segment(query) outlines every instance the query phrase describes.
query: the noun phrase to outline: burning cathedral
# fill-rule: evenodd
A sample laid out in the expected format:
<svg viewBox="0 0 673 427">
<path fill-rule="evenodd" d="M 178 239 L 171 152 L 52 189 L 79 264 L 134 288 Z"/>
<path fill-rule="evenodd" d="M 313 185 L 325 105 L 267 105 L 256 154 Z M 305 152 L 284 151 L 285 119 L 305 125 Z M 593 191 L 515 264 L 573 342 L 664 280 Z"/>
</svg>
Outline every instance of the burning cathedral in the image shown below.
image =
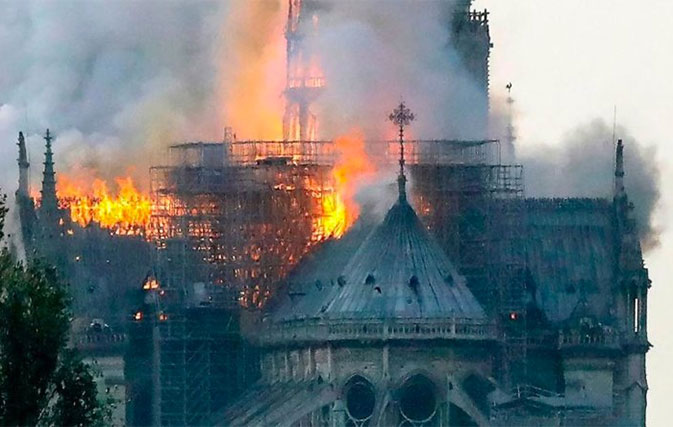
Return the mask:
<svg viewBox="0 0 673 427">
<path fill-rule="evenodd" d="M 121 218 L 104 221 L 99 199 L 66 198 L 56 192 L 58 177 L 52 158 L 52 135 L 47 131 L 41 198 L 34 201 L 27 186 L 28 164 L 23 135 L 19 135 L 19 188 L 16 195 L 26 256 L 48 258 L 71 283 L 82 327 L 73 332 L 73 344 L 106 362 L 105 383 L 118 393 L 122 420 L 129 425 L 451 426 L 456 425 L 644 425 L 646 404 L 647 295 L 650 284 L 624 179 L 623 143 L 616 144 L 613 198 L 525 198 L 522 165 L 503 163 L 503 153 L 512 141 L 408 138 L 415 116 L 403 102 L 389 116 L 398 134 L 394 140 L 363 141 L 355 155 L 397 171 L 381 192 L 393 194 L 381 219 L 373 206 L 363 203 L 356 219 L 343 192 L 343 160 L 338 158 L 343 140 L 318 140 L 316 103 L 329 83 L 316 64 L 318 55 L 306 41 L 330 3 L 316 0 L 288 0 L 286 89 L 282 141 L 240 141 L 230 128 L 220 142 L 186 142 L 169 146 L 167 163 L 150 168 L 150 196 L 128 196 L 134 211 Z M 447 21 L 454 50 L 481 94 L 472 106 L 475 118 L 486 129 L 488 117 L 489 14 L 472 10 L 469 0 L 460 0 Z"/>
</svg>

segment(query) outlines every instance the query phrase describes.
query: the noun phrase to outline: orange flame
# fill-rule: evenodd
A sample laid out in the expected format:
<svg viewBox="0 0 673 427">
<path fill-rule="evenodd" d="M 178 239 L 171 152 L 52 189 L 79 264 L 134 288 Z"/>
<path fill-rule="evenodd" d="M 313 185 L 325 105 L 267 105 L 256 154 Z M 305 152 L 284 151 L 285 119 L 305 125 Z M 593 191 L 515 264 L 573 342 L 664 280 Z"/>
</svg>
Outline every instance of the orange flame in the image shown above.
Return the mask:
<svg viewBox="0 0 673 427">
<path fill-rule="evenodd" d="M 327 235 L 338 238 L 342 236 L 357 219 L 361 210 L 355 198 L 356 193 L 363 180 L 370 179 L 376 173 L 376 169 L 365 149 L 364 137 L 361 131 L 357 130 L 347 135 L 336 138 L 334 143 L 336 158 L 332 174 L 334 182 L 334 192 L 323 198 L 322 205 L 325 217 L 322 225 Z"/>
<path fill-rule="evenodd" d="M 61 174 L 57 183 L 57 191 L 62 207 L 68 209 L 72 221 L 84 227 L 94 222 L 105 228 L 109 229 L 116 234 L 123 234 L 127 235 L 142 234 L 145 228 L 149 224 L 152 205 L 149 197 L 139 192 L 130 177 L 115 179 L 117 190 L 115 194 L 109 191 L 106 182 L 96 178 L 89 189 L 77 184 L 72 180 Z"/>
<path fill-rule="evenodd" d="M 268 1 L 230 0 L 226 23 L 222 26 L 221 42 L 219 48 L 219 68 L 218 97 L 223 109 L 223 125 L 232 126 L 235 131 L 244 138 L 267 139 L 278 139 L 282 138 L 283 92 L 285 85 L 285 22 L 287 1 L 275 0 Z"/>
</svg>

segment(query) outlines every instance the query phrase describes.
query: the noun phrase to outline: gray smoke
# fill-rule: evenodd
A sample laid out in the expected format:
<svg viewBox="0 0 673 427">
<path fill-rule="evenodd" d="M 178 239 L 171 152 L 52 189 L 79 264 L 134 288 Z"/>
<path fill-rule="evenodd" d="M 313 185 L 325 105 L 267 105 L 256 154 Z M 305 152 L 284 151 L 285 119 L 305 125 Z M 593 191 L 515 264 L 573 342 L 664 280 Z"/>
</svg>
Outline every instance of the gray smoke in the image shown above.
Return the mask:
<svg viewBox="0 0 673 427">
<path fill-rule="evenodd" d="M 0 141 L 0 186 L 15 188 L 15 142 L 18 129 L 26 133 L 33 166 L 33 181 L 37 184 L 43 148 L 42 133 L 49 126 L 57 138 L 55 145 L 57 168 L 73 175 L 109 177 L 129 173 L 140 182 L 145 182 L 147 168 L 167 144 L 184 139 L 220 139 L 223 125 L 217 89 L 227 77 L 227 61 L 221 57 L 223 43 L 240 35 L 226 33 L 231 13 L 244 11 L 247 1 L 90 1 L 62 0 L 57 2 L 30 0 L 0 3 Z M 333 137 L 360 126 L 371 139 L 390 135 L 392 131 L 385 115 L 403 96 L 418 115 L 411 132 L 417 137 L 480 137 L 484 129 L 473 113 L 484 107 L 480 91 L 466 72 L 451 45 L 449 25 L 456 4 L 466 0 L 426 0 L 422 7 L 410 0 L 336 1 L 323 1 L 329 11 L 320 14 L 320 35 L 308 41 L 320 52 L 328 85 L 316 108 L 321 120 L 322 136 Z M 276 10 L 286 0 L 265 0 L 262 7 Z M 232 27 L 232 33 L 248 29 L 244 28 Z"/>
<path fill-rule="evenodd" d="M 33 179 L 38 178 L 43 148 L 42 133 L 49 126 L 57 137 L 55 144 L 57 170 L 86 169 L 103 178 L 126 172 L 144 178 L 152 149 L 169 143 L 182 136 L 198 137 L 211 130 L 202 117 L 215 116 L 207 113 L 212 101 L 212 87 L 217 72 L 212 53 L 220 29 L 219 22 L 226 8 L 220 2 L 108 1 L 62 1 L 20 1 L 0 2 L 0 121 L 0 185 L 11 190 L 16 186 L 15 143 L 19 129 L 26 133 L 33 166 Z"/>
<path fill-rule="evenodd" d="M 394 136 L 394 129 L 386 120 L 387 114 L 403 97 L 418 118 L 410 128 L 412 136 L 423 138 L 478 138 L 484 136 L 487 110 L 483 93 L 464 67 L 451 42 L 451 21 L 458 6 L 464 7 L 465 2 L 456 0 L 425 0 L 420 8 L 416 1 L 380 0 L 365 1 L 351 0 L 325 1 L 328 10 L 319 12 L 319 32 L 308 40 L 309 46 L 320 54 L 327 83 L 325 90 L 316 103 L 322 136 L 329 138 L 346 133 L 354 127 L 362 129 L 367 138 L 377 139 Z"/>
<path fill-rule="evenodd" d="M 523 146 L 518 147 L 518 157 L 524 168 L 527 196 L 536 197 L 606 197 L 611 198 L 614 184 L 614 162 L 615 150 L 612 138 L 612 128 L 602 120 L 597 119 L 580 126 L 568 133 L 560 143 L 553 146 L 537 145 L 533 147 Z M 616 127 L 616 138 L 624 140 L 625 185 L 628 196 L 635 206 L 634 211 L 642 239 L 644 249 L 655 247 L 658 243 L 658 236 L 661 230 L 652 221 L 660 196 L 660 174 L 654 147 L 646 147 L 641 144 L 623 127 Z"/>
</svg>

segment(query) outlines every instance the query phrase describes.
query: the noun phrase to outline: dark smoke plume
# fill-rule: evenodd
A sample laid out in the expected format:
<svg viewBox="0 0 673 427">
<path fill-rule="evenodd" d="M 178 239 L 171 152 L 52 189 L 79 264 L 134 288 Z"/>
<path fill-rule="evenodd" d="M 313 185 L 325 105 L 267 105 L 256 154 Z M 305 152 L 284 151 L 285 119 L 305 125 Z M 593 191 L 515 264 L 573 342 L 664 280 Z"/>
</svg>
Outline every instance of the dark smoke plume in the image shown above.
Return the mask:
<svg viewBox="0 0 673 427">
<path fill-rule="evenodd" d="M 526 193 L 530 197 L 611 197 L 614 183 L 614 160 L 615 152 L 612 137 L 613 129 L 602 120 L 598 119 L 579 126 L 567 134 L 561 143 L 555 146 L 537 145 L 531 148 L 523 146 L 518 147 L 518 159 L 524 165 Z M 660 174 L 654 147 L 644 147 L 622 127 L 617 127 L 615 137 L 624 141 L 625 149 L 625 186 L 629 199 L 634 203 L 636 220 L 642 236 L 643 246 L 645 250 L 658 246 L 659 226 L 653 223 L 653 215 L 661 195 L 659 186 Z"/>
</svg>

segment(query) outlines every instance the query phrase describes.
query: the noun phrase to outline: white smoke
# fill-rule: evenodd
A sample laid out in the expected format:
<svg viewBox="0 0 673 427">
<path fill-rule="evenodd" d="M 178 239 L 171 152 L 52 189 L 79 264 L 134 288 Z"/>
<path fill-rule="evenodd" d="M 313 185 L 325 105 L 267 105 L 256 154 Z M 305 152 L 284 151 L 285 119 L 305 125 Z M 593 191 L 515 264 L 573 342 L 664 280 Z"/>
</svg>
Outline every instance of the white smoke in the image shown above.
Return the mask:
<svg viewBox="0 0 673 427">
<path fill-rule="evenodd" d="M 333 0 L 322 2 L 324 8 L 315 13 L 318 19 L 318 32 L 306 40 L 311 50 L 318 52 L 326 79 L 326 88 L 316 102 L 316 110 L 320 123 L 320 132 L 323 137 L 330 138 L 344 133 L 355 127 L 362 129 L 368 138 L 377 139 L 394 135 L 394 128 L 385 120 L 388 112 L 403 98 L 418 117 L 409 130 L 413 136 L 423 138 L 480 138 L 485 136 L 487 107 L 485 95 L 466 70 L 451 42 L 451 23 L 459 1 L 426 0 L 422 2 L 390 0 L 382 1 Z"/>
</svg>

